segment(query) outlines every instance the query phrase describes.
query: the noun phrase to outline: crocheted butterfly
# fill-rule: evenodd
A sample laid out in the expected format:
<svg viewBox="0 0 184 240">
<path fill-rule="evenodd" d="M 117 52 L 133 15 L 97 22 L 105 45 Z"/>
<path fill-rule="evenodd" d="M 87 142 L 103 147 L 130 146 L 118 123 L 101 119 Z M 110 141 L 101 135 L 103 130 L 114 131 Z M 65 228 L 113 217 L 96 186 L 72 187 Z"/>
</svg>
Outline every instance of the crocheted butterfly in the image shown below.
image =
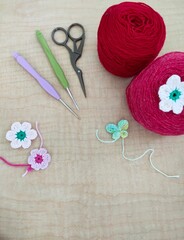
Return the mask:
<svg viewBox="0 0 184 240">
<path fill-rule="evenodd" d="M 98 134 L 98 130 L 96 130 L 96 137 L 100 142 L 108 144 L 113 143 L 120 139 L 121 137 L 122 143 L 122 158 L 123 158 L 130 161 L 135 161 L 140 159 L 145 156 L 148 152 L 150 152 L 149 159 L 151 167 L 158 172 L 167 177 L 174 178 L 179 178 L 179 176 L 177 175 L 169 175 L 160 170 L 156 167 L 154 165 L 152 161 L 152 156 L 154 152 L 154 149 L 149 149 L 145 151 L 142 155 L 136 158 L 129 158 L 125 156 L 124 149 L 124 139 L 128 137 L 128 129 L 129 125 L 128 121 L 123 119 L 124 120 L 120 120 L 116 126 L 114 123 L 107 124 L 105 128 L 108 133 L 110 133 L 113 140 L 110 141 L 101 139 Z"/>
<path fill-rule="evenodd" d="M 121 137 L 121 138 L 125 139 L 124 138 L 128 137 L 128 132 L 126 130 L 128 129 L 129 125 L 128 121 L 126 120 L 122 120 L 120 121 L 119 121 L 117 125 L 111 123 L 106 125 L 106 131 L 111 134 L 112 134 L 112 139 L 117 140 Z"/>
</svg>

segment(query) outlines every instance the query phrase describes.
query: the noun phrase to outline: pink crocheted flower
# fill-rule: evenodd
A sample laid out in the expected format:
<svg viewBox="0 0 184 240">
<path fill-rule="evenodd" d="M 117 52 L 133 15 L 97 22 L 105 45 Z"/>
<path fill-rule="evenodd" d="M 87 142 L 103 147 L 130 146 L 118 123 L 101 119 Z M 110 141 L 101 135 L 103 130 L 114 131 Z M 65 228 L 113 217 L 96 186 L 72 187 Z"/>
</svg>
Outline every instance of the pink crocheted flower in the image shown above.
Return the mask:
<svg viewBox="0 0 184 240">
<path fill-rule="evenodd" d="M 28 158 L 28 162 L 31 166 L 32 169 L 36 170 L 45 169 L 47 168 L 50 161 L 51 161 L 51 157 L 49 153 L 46 152 L 48 151 L 44 148 L 39 148 L 41 149 L 34 149 L 31 151 L 31 155 Z"/>
</svg>

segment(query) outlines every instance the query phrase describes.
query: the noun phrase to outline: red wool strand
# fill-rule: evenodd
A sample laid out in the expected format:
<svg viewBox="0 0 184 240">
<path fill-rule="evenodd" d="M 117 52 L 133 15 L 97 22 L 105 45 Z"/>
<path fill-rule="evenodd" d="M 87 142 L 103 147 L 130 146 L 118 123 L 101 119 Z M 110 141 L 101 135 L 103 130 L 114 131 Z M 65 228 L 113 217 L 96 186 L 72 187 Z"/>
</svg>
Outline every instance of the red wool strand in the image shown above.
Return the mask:
<svg viewBox="0 0 184 240">
<path fill-rule="evenodd" d="M 143 126 L 148 129 L 156 133 L 163 135 L 179 135 L 184 134 L 184 110 L 178 115 L 173 113 L 172 111 L 168 112 L 164 112 L 159 109 L 159 104 L 160 100 L 158 94 L 159 87 L 167 82 L 167 80 L 171 75 L 175 74 L 180 76 L 182 81 L 184 81 L 184 52 L 171 52 L 157 59 L 152 63 L 145 69 L 136 77 L 132 80 L 126 91 L 127 101 L 131 112 L 135 120 Z"/>
<path fill-rule="evenodd" d="M 166 30 L 164 22 L 161 16 L 149 6 L 144 3 L 134 2 L 123 2 L 117 5 L 114 5 L 107 9 L 103 16 L 102 16 L 98 30 L 98 52 L 99 58 L 102 64 L 106 69 L 106 70 L 115 75 L 123 77 L 130 77 L 135 75 L 139 73 L 143 69 L 151 62 L 153 61 L 160 51 L 164 43 L 166 35 Z"/>
</svg>

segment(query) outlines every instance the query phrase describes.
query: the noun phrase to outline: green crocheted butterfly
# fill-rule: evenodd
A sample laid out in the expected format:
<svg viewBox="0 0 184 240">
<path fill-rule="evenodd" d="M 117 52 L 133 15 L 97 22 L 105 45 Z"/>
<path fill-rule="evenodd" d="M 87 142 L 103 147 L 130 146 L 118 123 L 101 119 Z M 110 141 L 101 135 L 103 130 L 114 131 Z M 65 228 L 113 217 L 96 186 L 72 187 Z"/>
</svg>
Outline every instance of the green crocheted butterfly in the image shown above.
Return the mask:
<svg viewBox="0 0 184 240">
<path fill-rule="evenodd" d="M 127 130 L 129 126 L 129 124 L 127 120 L 123 120 L 119 121 L 117 125 L 111 123 L 106 125 L 106 131 L 111 134 L 112 134 L 112 139 L 117 140 L 121 137 L 121 138 L 125 139 L 124 138 L 128 137 L 128 133 Z"/>
<path fill-rule="evenodd" d="M 154 165 L 152 160 L 152 156 L 154 152 L 154 149 L 151 148 L 146 150 L 143 154 L 135 158 L 130 158 L 125 156 L 124 141 L 125 143 L 124 139 L 128 137 L 128 132 L 127 130 L 129 126 L 129 124 L 127 120 L 120 120 L 117 125 L 113 124 L 114 123 L 107 124 L 105 128 L 107 132 L 111 134 L 113 141 L 111 140 L 104 140 L 99 137 L 98 132 L 98 128 L 96 131 L 96 137 L 101 143 L 110 144 L 115 142 L 119 139 L 122 138 L 122 158 L 131 161 L 135 161 L 140 159 L 144 157 L 148 152 L 150 153 L 149 158 L 150 163 L 152 168 L 164 176 L 171 178 L 179 178 L 179 175 L 169 175 L 160 170 L 156 167 Z"/>
</svg>

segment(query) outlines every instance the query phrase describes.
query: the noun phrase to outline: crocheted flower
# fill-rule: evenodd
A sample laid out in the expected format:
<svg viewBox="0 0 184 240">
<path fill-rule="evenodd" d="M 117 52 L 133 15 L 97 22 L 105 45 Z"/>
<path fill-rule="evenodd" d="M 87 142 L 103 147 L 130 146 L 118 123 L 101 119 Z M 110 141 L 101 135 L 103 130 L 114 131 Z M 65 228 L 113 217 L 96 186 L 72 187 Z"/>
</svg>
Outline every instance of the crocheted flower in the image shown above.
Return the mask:
<svg viewBox="0 0 184 240">
<path fill-rule="evenodd" d="M 35 139 L 37 137 L 37 133 L 36 130 L 32 129 L 31 128 L 31 124 L 27 122 L 23 122 L 22 125 L 20 122 L 16 122 L 12 124 L 11 129 L 11 130 L 6 133 L 6 139 L 9 141 L 11 141 L 11 147 L 15 149 L 18 148 L 23 147 L 25 150 L 25 148 L 29 148 L 31 144 L 31 140 Z"/>
<path fill-rule="evenodd" d="M 28 162 L 31 166 L 32 169 L 36 170 L 45 169 L 47 168 L 50 161 L 51 161 L 51 157 L 49 153 L 46 152 L 48 151 L 44 148 L 39 148 L 41 149 L 34 149 L 31 151 L 31 155 L 28 158 Z"/>
<path fill-rule="evenodd" d="M 181 80 L 180 76 L 176 75 L 172 75 L 172 76 L 168 78 L 167 83 L 161 86 L 160 87 L 158 93 L 159 96 L 161 101 L 159 103 L 159 109 L 165 112 L 173 111 L 173 113 L 178 114 L 179 114 L 183 111 L 184 103 L 184 82 L 181 82 Z"/>
<path fill-rule="evenodd" d="M 117 140 L 121 137 L 121 138 L 125 139 L 124 138 L 128 137 L 128 132 L 126 131 L 128 128 L 129 124 L 127 120 L 123 120 L 119 121 L 117 125 L 110 123 L 112 124 L 107 124 L 106 126 L 106 130 L 107 132 L 112 134 L 112 139 Z"/>
</svg>

